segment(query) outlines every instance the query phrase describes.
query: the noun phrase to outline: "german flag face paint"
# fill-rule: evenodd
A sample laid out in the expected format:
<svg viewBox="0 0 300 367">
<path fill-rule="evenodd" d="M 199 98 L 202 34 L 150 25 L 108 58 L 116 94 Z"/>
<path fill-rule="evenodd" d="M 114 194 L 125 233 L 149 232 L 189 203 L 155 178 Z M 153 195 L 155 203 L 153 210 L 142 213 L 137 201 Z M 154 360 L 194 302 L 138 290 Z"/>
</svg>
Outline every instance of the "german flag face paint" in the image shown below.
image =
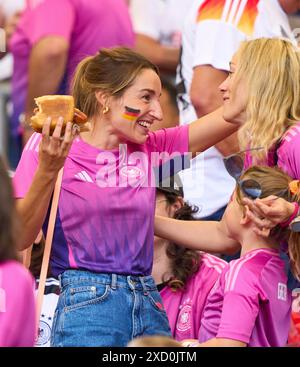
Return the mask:
<svg viewBox="0 0 300 367">
<path fill-rule="evenodd" d="M 125 111 L 122 116 L 125 119 L 129 121 L 135 121 L 139 115 L 140 114 L 140 110 L 138 109 L 131 108 L 127 106 L 125 106 Z"/>
</svg>

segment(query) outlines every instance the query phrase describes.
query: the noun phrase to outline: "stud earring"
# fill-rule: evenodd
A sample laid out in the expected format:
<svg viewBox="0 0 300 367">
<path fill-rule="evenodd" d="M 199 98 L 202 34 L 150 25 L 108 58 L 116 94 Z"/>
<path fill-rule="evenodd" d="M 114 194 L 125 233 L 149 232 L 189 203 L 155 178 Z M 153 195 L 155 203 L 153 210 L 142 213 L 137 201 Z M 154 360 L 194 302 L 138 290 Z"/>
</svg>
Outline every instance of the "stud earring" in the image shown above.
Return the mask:
<svg viewBox="0 0 300 367">
<path fill-rule="evenodd" d="M 104 115 L 105 114 L 108 113 L 109 109 L 109 107 L 107 106 L 105 106 L 102 111 Z"/>
</svg>

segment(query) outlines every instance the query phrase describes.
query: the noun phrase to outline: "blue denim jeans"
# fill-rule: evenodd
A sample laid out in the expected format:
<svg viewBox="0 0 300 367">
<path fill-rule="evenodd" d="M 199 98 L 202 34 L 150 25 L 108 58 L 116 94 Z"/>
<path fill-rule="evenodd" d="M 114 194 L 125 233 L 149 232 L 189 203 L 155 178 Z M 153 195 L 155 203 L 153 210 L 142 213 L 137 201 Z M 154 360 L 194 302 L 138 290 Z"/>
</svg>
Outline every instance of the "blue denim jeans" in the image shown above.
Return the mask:
<svg viewBox="0 0 300 367">
<path fill-rule="evenodd" d="M 54 318 L 51 339 L 51 345 L 65 347 L 89 346 L 120 347 L 126 346 L 131 339 L 144 335 L 158 335 L 171 336 L 170 328 L 160 295 L 151 276 L 142 277 L 111 274 L 100 274 L 78 270 L 67 270 L 60 276 L 61 292 Z"/>
</svg>

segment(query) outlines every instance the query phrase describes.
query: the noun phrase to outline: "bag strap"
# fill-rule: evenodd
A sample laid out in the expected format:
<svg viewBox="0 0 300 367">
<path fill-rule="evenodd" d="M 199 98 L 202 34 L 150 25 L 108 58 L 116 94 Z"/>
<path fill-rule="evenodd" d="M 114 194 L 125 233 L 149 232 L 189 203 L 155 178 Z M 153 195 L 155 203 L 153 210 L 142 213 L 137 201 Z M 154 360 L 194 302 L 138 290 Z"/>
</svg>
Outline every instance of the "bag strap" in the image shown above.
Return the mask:
<svg viewBox="0 0 300 367">
<path fill-rule="evenodd" d="M 54 191 L 51 208 L 46 237 L 45 241 L 45 245 L 42 263 L 39 281 L 36 306 L 36 316 L 37 328 L 39 325 L 40 316 L 42 308 L 46 280 L 48 271 L 51 250 L 54 231 L 56 217 L 61 187 L 63 172 L 63 168 L 59 171 L 55 186 Z"/>
</svg>

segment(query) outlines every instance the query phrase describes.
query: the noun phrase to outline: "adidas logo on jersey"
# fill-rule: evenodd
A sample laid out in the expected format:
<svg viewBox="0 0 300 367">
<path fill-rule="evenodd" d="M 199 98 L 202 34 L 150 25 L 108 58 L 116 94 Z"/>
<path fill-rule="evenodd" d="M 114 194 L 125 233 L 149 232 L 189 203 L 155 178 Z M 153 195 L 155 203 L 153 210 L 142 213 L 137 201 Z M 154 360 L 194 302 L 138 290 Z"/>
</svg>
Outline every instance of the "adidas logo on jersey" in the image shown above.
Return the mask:
<svg viewBox="0 0 300 367">
<path fill-rule="evenodd" d="M 94 182 L 91 177 L 90 177 L 86 171 L 82 171 L 78 173 L 74 176 L 79 180 L 85 182 L 93 183 Z"/>
</svg>

